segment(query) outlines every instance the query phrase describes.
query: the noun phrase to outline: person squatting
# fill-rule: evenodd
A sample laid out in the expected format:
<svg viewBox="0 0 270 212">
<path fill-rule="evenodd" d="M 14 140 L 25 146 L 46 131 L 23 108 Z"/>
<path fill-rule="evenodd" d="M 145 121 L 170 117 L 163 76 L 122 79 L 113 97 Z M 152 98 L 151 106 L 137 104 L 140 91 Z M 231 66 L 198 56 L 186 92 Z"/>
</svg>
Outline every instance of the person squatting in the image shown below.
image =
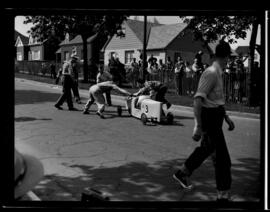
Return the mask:
<svg viewBox="0 0 270 212">
<path fill-rule="evenodd" d="M 137 108 L 140 108 L 141 102 L 145 99 L 152 99 L 163 103 L 166 104 L 168 110 L 171 106 L 171 104 L 165 97 L 165 95 L 167 91 L 167 86 L 162 83 L 158 81 L 145 81 L 141 79 L 138 79 L 137 81 L 139 85 L 140 88 L 138 92 L 134 93 L 133 96 L 137 97 L 136 102 L 135 104 Z"/>
</svg>

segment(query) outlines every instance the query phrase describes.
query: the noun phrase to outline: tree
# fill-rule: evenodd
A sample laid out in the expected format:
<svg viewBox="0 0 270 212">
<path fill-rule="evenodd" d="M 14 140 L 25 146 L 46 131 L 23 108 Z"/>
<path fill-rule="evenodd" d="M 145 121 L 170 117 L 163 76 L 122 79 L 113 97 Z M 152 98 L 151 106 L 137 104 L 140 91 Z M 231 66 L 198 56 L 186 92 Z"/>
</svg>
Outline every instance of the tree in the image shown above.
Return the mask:
<svg viewBox="0 0 270 212">
<path fill-rule="evenodd" d="M 240 38 L 245 39 L 247 35 L 247 30 L 251 30 L 251 37 L 249 45 L 250 63 L 250 72 L 251 72 L 249 104 L 254 106 L 254 101 L 253 101 L 255 93 L 254 92 L 254 86 L 253 88 L 254 80 L 254 63 L 255 53 L 256 41 L 258 26 L 262 24 L 263 19 L 260 15 L 252 16 L 246 16 L 241 15 L 237 16 L 193 16 L 195 17 L 179 16 L 183 21 L 188 24 L 188 28 L 193 31 L 194 38 L 195 40 L 200 39 L 204 40 L 206 44 L 217 41 L 221 36 L 226 36 L 229 43 L 233 43 L 238 42 L 235 40 Z"/>
<path fill-rule="evenodd" d="M 77 35 L 81 35 L 83 43 L 83 70 L 84 82 L 88 82 L 88 72 L 87 49 L 87 39 L 92 36 L 96 34 L 101 37 L 106 39 L 110 36 L 117 34 L 121 36 L 121 28 L 122 22 L 128 17 L 124 15 L 66 15 L 53 15 L 49 16 L 27 16 L 25 23 L 33 23 L 34 26 L 31 28 L 30 32 L 33 37 L 37 37 L 39 40 L 43 40 L 53 36 L 58 39 L 59 43 L 64 39 L 66 32 L 73 36 Z"/>
</svg>

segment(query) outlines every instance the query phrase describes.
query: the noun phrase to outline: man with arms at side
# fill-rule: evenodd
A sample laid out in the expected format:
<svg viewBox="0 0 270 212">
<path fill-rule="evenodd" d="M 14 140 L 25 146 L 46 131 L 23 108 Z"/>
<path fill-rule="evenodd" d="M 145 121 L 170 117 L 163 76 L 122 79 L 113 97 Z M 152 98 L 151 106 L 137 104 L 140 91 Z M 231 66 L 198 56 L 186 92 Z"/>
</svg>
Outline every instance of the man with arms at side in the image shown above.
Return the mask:
<svg viewBox="0 0 270 212">
<path fill-rule="evenodd" d="M 222 202 L 227 202 L 229 199 L 229 193 L 231 186 L 231 161 L 222 128 L 224 117 L 229 126 L 229 130 L 234 130 L 234 124 L 226 113 L 224 106 L 225 102 L 223 90 L 222 72 L 225 67 L 231 51 L 230 45 L 222 39 L 216 48 L 214 63 L 204 71 L 200 79 L 197 91 L 194 97 L 194 109 L 195 123 L 192 138 L 196 141 L 200 140 L 201 145 L 194 150 L 181 167 L 172 177 L 179 182 L 183 188 L 189 189 L 193 188 L 189 181 L 189 178 L 195 169 L 196 169 L 203 163 L 205 159 L 212 155 L 214 160 L 215 174 L 217 194 L 217 201 Z"/>
</svg>

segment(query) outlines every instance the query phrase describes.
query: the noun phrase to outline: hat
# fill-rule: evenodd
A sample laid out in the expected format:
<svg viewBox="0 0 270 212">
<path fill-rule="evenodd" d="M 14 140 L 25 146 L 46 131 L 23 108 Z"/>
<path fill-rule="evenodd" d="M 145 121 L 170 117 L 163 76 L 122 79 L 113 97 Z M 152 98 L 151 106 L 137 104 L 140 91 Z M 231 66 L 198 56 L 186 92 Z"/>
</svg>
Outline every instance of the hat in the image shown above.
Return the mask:
<svg viewBox="0 0 270 212">
<path fill-rule="evenodd" d="M 21 197 L 29 191 L 34 188 L 35 185 L 40 181 L 44 174 L 44 169 L 42 163 L 36 158 L 32 156 L 24 154 L 19 153 L 16 149 L 15 151 L 14 170 L 14 177 L 15 175 L 14 182 L 15 183 L 14 190 L 14 195 L 15 199 Z"/>
</svg>

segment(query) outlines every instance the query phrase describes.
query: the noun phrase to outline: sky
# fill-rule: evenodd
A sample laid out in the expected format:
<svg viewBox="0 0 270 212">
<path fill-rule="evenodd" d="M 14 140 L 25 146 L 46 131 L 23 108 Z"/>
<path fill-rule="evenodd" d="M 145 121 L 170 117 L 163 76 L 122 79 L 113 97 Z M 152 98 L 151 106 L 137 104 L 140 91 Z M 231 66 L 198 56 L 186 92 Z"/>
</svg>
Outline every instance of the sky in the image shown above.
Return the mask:
<svg viewBox="0 0 270 212">
<path fill-rule="evenodd" d="M 15 19 L 15 29 L 22 34 L 28 37 L 30 35 L 26 32 L 34 25 L 30 24 L 23 24 L 24 18 L 25 20 L 24 16 L 16 16 Z M 153 21 L 153 18 L 156 17 L 157 20 L 162 24 L 172 24 L 179 23 L 181 20 L 178 16 L 147 16 L 147 18 L 149 21 Z M 236 49 L 238 45 L 239 46 L 248 46 L 249 44 L 251 32 L 249 31 L 248 31 L 246 39 L 239 39 L 236 44 L 231 44 L 232 49 Z M 257 42 L 259 45 L 260 41 L 260 36 L 257 36 Z M 141 16 L 140 15 L 139 20 L 143 20 L 143 16 Z M 130 16 L 130 18 L 134 19 L 134 16 Z M 260 35 L 260 30 L 259 28 L 258 35 Z"/>
</svg>

